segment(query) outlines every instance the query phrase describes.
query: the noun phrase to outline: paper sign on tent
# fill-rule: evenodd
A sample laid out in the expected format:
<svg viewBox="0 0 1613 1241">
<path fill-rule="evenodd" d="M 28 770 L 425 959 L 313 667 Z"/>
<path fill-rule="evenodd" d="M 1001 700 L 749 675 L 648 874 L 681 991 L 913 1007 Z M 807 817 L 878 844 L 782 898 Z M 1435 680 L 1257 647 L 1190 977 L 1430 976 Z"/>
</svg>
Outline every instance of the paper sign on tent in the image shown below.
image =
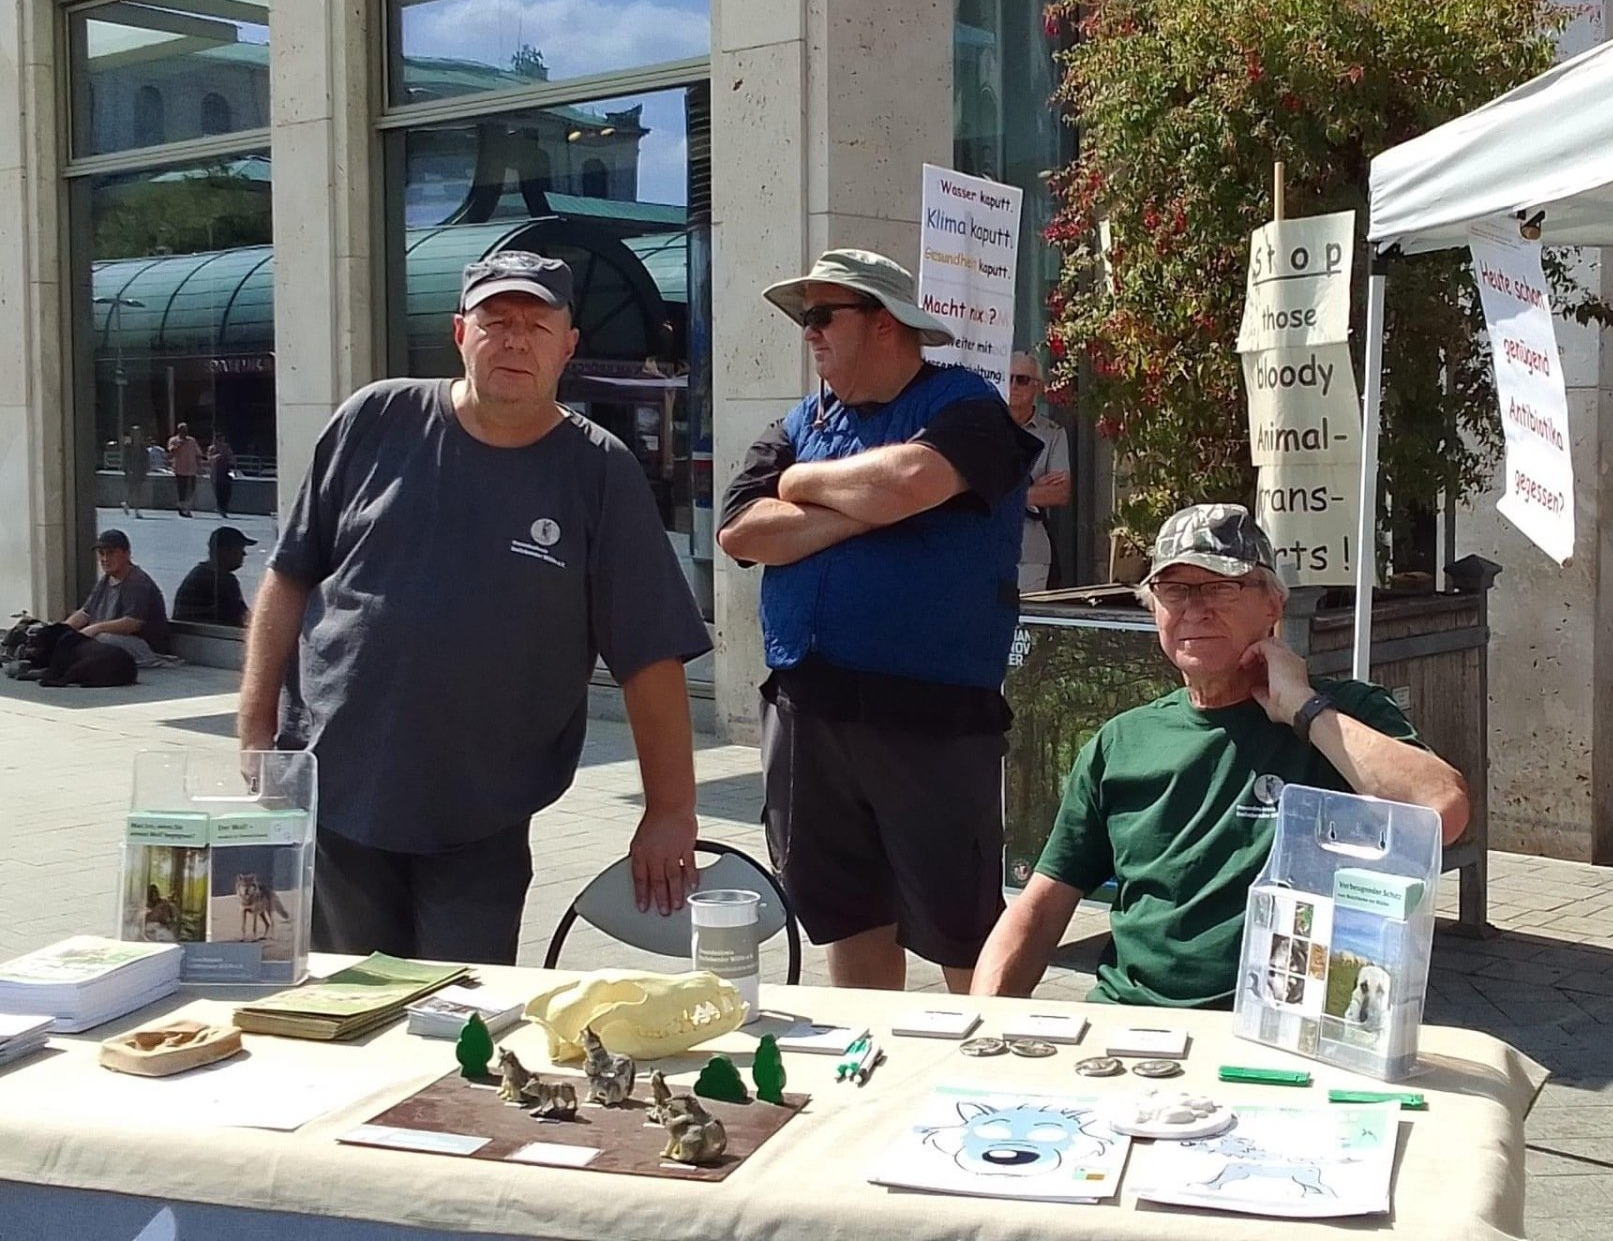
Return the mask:
<svg viewBox="0 0 1613 1241">
<path fill-rule="evenodd" d="M 1471 226 L 1469 245 L 1490 341 L 1505 442 L 1503 473 L 1505 489 L 1496 509 L 1556 561 L 1565 566 L 1573 556 L 1575 535 L 1574 482 L 1566 397 L 1547 283 L 1542 269 L 1539 243 L 1523 241 L 1510 221 Z"/>
</svg>

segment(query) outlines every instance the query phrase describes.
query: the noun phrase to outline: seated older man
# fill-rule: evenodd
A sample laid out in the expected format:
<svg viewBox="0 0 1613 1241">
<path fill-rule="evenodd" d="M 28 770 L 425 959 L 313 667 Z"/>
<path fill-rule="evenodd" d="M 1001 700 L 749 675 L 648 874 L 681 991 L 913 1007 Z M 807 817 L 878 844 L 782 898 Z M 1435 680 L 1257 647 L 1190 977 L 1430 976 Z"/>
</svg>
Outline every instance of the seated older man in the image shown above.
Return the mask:
<svg viewBox="0 0 1613 1241">
<path fill-rule="evenodd" d="M 1470 814 L 1465 783 L 1456 770 L 1427 750 L 1390 696 L 1381 687 L 1349 680 L 1311 682 L 1304 661 L 1274 635 L 1288 591 L 1275 575 L 1272 545 L 1244 507 L 1221 504 L 1193 506 L 1172 516 L 1158 532 L 1150 574 L 1139 592 L 1154 614 L 1162 650 L 1183 675 L 1184 687 L 1107 722 L 1082 750 L 1071 772 L 1051 835 L 1026 890 L 999 919 L 979 959 L 972 988 L 975 994 L 1027 995 L 1037 985 L 1081 897 L 1114 876 L 1118 889 L 1111 915 L 1112 942 L 1105 952 L 1089 1000 L 1163 1006 L 1228 1007 L 1232 998 L 1248 888 L 1263 866 L 1273 840 L 1279 789 L 1289 781 L 1423 805 L 1439 812 L 1446 844 L 1461 835 Z"/>
</svg>

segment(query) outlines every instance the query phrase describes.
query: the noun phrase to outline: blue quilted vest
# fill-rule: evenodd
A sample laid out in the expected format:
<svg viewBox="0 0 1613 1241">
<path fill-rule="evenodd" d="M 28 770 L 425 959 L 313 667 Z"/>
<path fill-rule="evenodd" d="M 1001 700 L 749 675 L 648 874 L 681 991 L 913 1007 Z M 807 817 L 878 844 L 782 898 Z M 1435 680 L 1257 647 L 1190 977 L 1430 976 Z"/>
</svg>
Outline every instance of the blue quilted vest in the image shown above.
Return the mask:
<svg viewBox="0 0 1613 1241">
<path fill-rule="evenodd" d="M 949 684 L 995 688 L 1001 686 L 1017 617 L 1017 573 L 1028 479 L 988 512 L 943 506 L 848 540 L 789 565 L 766 567 L 761 588 L 761 616 L 766 660 L 771 669 L 791 668 L 813 652 L 834 666 Z M 947 366 L 920 378 L 876 413 L 861 415 L 830 396 L 818 426 L 819 396 L 808 396 L 787 416 L 784 426 L 800 463 L 846 458 L 871 448 L 908 441 L 947 405 L 964 398 L 1000 399 L 996 389 L 973 372 Z"/>
</svg>

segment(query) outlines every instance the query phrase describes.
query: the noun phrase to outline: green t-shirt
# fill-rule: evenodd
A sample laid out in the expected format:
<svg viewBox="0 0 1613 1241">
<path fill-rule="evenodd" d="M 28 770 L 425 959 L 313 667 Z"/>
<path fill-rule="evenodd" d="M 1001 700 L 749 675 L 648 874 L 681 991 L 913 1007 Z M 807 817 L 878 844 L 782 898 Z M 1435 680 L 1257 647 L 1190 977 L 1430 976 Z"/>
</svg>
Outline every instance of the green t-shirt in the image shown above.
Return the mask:
<svg viewBox="0 0 1613 1241">
<path fill-rule="evenodd" d="M 1112 941 L 1100 964 L 1090 1000 L 1163 1006 L 1225 1006 L 1233 995 L 1248 890 L 1266 861 L 1273 840 L 1279 792 L 1287 782 L 1349 792 L 1349 785 L 1320 751 L 1268 717 L 1255 701 L 1203 711 L 1193 706 L 1183 688 L 1106 722 L 1083 749 L 1069 775 L 1056 821 L 1036 870 L 1086 893 L 1114 877 L 1118 888 L 1111 912 Z M 1318 681 L 1340 710 L 1392 738 L 1421 745 L 1412 726 L 1385 689 L 1356 681 Z"/>
</svg>

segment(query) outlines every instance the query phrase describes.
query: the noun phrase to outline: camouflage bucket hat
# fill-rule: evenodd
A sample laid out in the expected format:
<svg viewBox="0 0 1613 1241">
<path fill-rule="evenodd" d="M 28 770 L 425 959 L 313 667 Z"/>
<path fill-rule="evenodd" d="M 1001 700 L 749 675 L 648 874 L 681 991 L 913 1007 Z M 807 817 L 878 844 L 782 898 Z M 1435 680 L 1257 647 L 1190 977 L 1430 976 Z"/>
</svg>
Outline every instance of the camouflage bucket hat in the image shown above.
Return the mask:
<svg viewBox="0 0 1613 1241">
<path fill-rule="evenodd" d="M 1271 541 L 1244 506 L 1230 504 L 1207 504 L 1188 507 L 1172 515 L 1161 527 L 1155 540 L 1150 571 L 1144 582 L 1152 582 L 1162 570 L 1175 565 L 1193 565 L 1223 576 L 1241 576 L 1257 568 L 1275 569 L 1275 559 Z"/>
</svg>

